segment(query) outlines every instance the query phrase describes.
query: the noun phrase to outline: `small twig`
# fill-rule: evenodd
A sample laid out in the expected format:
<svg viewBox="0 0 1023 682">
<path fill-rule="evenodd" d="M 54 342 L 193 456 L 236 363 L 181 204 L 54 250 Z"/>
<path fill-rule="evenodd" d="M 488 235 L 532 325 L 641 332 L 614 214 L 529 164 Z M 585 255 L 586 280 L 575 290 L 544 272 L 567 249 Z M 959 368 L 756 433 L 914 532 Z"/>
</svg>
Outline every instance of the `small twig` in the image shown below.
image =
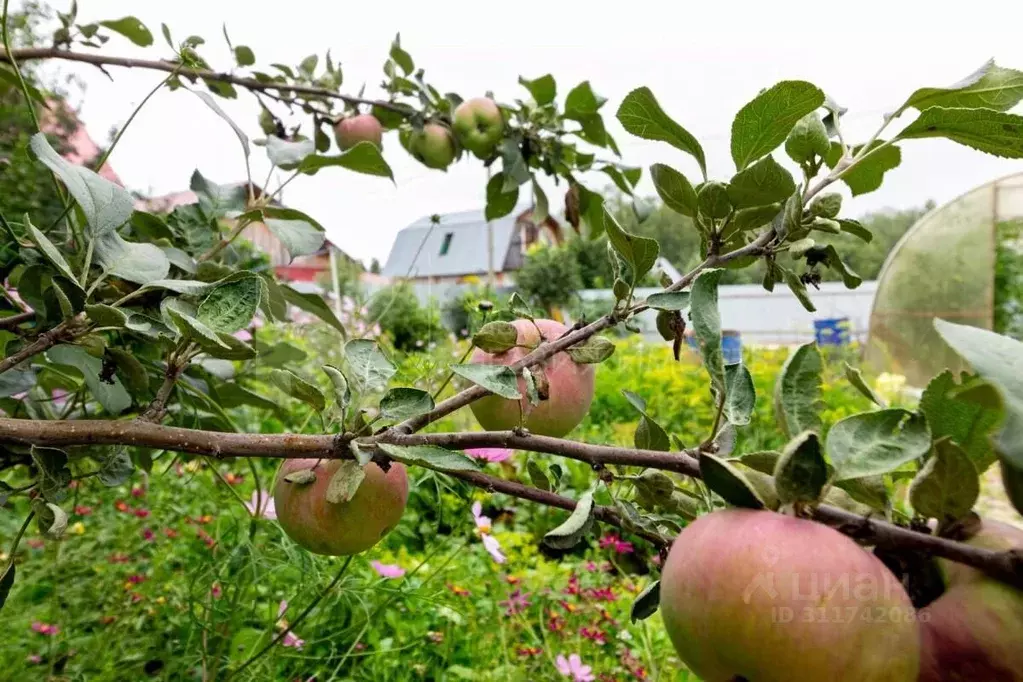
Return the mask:
<svg viewBox="0 0 1023 682">
<path fill-rule="evenodd" d="M 13 330 L 23 323 L 32 320 L 35 316 L 35 311 L 26 311 L 2 318 L 0 318 L 0 329 L 5 330 Z"/>
<path fill-rule="evenodd" d="M 0 375 L 39 353 L 43 352 L 54 346 L 66 341 L 70 341 L 86 332 L 88 326 L 82 326 L 77 317 L 62 322 L 52 329 L 44 333 L 15 353 L 0 360 Z"/>
<path fill-rule="evenodd" d="M 9 554 L 8 567 L 4 569 L 4 574 L 14 565 L 16 552 L 21 540 L 36 512 L 30 511 L 16 535 L 13 541 Z"/>
</svg>

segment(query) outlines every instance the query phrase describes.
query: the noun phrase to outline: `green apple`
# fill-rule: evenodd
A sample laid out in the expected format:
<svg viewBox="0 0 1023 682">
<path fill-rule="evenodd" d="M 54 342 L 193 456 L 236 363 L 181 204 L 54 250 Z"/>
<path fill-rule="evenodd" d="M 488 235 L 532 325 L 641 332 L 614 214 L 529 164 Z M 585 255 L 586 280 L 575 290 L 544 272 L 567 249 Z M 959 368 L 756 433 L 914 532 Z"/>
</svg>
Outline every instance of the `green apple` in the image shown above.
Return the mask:
<svg viewBox="0 0 1023 682">
<path fill-rule="evenodd" d="M 500 109 L 493 99 L 482 97 L 478 97 L 464 101 L 455 109 L 453 117 L 453 129 L 461 145 L 480 159 L 485 159 L 491 156 L 502 138 L 504 123 Z"/>
</svg>

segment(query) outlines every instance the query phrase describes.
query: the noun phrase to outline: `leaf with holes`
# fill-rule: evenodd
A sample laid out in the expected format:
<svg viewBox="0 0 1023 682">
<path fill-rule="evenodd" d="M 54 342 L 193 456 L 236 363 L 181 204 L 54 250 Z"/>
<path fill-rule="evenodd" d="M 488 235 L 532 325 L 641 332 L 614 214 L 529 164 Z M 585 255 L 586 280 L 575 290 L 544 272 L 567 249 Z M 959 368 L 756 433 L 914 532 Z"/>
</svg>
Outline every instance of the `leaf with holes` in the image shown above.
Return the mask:
<svg viewBox="0 0 1023 682">
<path fill-rule="evenodd" d="M 384 443 L 380 443 L 379 447 L 391 458 L 405 464 L 424 467 L 439 471 L 479 471 L 479 466 L 476 461 L 460 452 L 452 451 L 438 446 L 428 445 L 402 446 Z"/>
<path fill-rule="evenodd" d="M 773 472 L 775 487 L 779 500 L 783 504 L 805 503 L 817 504 L 820 500 L 828 478 L 827 465 L 823 456 L 819 436 L 813 431 L 804 431 L 790 441 L 785 447 L 777 461 Z"/>
<path fill-rule="evenodd" d="M 826 444 L 826 452 L 835 470 L 835 480 L 839 481 L 887 473 L 910 461 L 924 456 L 931 447 L 931 434 L 926 420 L 923 416 L 901 409 L 894 408 L 850 416 L 837 422 L 829 431 Z"/>
<path fill-rule="evenodd" d="M 325 494 L 325 498 L 328 503 L 335 504 L 347 503 L 354 497 L 366 475 L 362 465 L 354 460 L 343 460 L 329 481 Z"/>
<path fill-rule="evenodd" d="M 707 453 L 701 453 L 699 457 L 699 465 L 702 479 L 709 488 L 723 498 L 727 503 L 737 507 L 761 509 L 765 507 L 765 503 L 751 482 L 739 469 L 725 461 Z"/>
<path fill-rule="evenodd" d="M 779 426 L 786 436 L 790 437 L 807 430 L 819 432 L 822 427 L 820 413 L 824 406 L 821 400 L 821 388 L 823 369 L 823 362 L 820 352 L 815 343 L 811 342 L 798 347 L 789 356 L 783 365 L 775 384 L 774 397 L 775 414 Z"/>
<path fill-rule="evenodd" d="M 483 364 L 464 364 L 451 366 L 452 371 L 459 375 L 497 395 L 509 399 L 521 399 L 521 394 L 518 389 L 517 379 L 515 374 L 509 367 Z"/>
<path fill-rule="evenodd" d="M 430 394 L 419 389 L 399 387 L 391 389 L 385 394 L 380 403 L 380 413 L 383 417 L 397 421 L 402 421 L 431 411 L 434 407 L 434 401 Z"/>
<path fill-rule="evenodd" d="M 593 492 L 586 492 L 579 499 L 574 509 L 566 521 L 546 534 L 543 539 L 544 543 L 551 548 L 564 550 L 574 547 L 591 528 L 594 522 L 593 511 L 594 507 Z"/>
<path fill-rule="evenodd" d="M 321 391 L 315 386 L 289 370 L 273 369 L 270 374 L 270 381 L 282 391 L 292 397 L 306 403 L 318 411 L 322 411 L 325 407 L 325 399 Z"/>
<path fill-rule="evenodd" d="M 747 367 L 740 362 L 725 365 L 726 400 L 724 406 L 724 415 L 730 423 L 736 426 L 744 426 L 750 423 L 756 400 L 756 394 L 752 376 Z"/>
<path fill-rule="evenodd" d="M 940 525 L 962 518 L 972 510 L 980 495 L 980 477 L 969 457 L 961 448 L 946 438 L 935 442 L 932 456 L 910 484 L 910 501 L 915 511 L 924 517 L 937 519 Z"/>
</svg>

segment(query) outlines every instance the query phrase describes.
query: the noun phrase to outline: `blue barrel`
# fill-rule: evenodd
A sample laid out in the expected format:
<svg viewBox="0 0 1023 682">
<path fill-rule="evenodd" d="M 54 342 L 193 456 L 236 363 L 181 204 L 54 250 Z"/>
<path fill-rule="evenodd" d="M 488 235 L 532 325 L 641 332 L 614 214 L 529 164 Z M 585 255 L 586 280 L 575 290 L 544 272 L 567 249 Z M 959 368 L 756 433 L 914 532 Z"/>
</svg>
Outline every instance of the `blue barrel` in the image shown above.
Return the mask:
<svg viewBox="0 0 1023 682">
<path fill-rule="evenodd" d="M 742 346 L 740 333 L 736 331 L 727 330 L 722 332 L 722 353 L 725 364 L 733 364 L 742 362 Z M 687 334 L 686 337 L 687 344 L 694 352 L 699 353 L 699 344 L 694 334 Z"/>
<path fill-rule="evenodd" d="M 722 350 L 725 364 L 733 364 L 742 362 L 742 347 L 740 334 L 736 331 L 724 331 L 722 335 Z"/>
<path fill-rule="evenodd" d="M 841 318 L 834 318 L 814 320 L 814 328 L 816 341 L 819 346 L 843 346 L 848 345 L 851 341 L 851 325 L 847 317 Z"/>
</svg>

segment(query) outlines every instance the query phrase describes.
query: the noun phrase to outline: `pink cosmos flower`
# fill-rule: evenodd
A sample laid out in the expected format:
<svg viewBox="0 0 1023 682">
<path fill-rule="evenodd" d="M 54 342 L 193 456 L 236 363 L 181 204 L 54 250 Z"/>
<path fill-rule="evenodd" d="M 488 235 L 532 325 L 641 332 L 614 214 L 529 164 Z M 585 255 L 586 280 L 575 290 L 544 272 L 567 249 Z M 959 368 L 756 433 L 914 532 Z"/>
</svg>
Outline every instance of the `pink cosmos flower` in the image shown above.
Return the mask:
<svg viewBox="0 0 1023 682">
<path fill-rule="evenodd" d="M 274 499 L 267 491 L 254 491 L 250 501 L 245 504 L 251 514 L 257 518 L 277 519 L 276 513 Z"/>
<path fill-rule="evenodd" d="M 499 602 L 499 605 L 505 607 L 505 615 L 515 615 L 523 611 L 531 605 L 529 598 L 530 594 L 516 588 L 509 596 L 507 600 Z"/>
<path fill-rule="evenodd" d="M 41 664 L 43 660 L 41 656 L 37 654 L 34 654 L 27 656 L 26 661 L 32 664 Z"/>
<path fill-rule="evenodd" d="M 154 541 L 155 537 L 154 532 L 148 527 L 142 530 L 142 536 L 145 541 L 150 542 Z"/>
<path fill-rule="evenodd" d="M 222 589 L 218 582 L 214 582 L 212 586 L 210 592 L 212 598 L 217 599 L 221 598 L 222 594 Z"/>
<path fill-rule="evenodd" d="M 571 678 L 572 682 L 592 682 L 596 679 L 592 673 L 592 667 L 583 664 L 578 654 L 571 654 L 567 659 L 562 655 L 558 655 L 556 659 L 556 666 L 559 673 L 563 676 Z"/>
<path fill-rule="evenodd" d="M 621 540 L 616 534 L 610 534 L 600 538 L 599 545 L 601 549 L 609 548 L 619 554 L 623 554 L 632 553 L 634 550 L 632 543 Z"/>
<path fill-rule="evenodd" d="M 136 498 L 144 496 L 146 492 L 144 488 L 138 486 L 132 488 L 131 493 L 132 497 L 136 497 Z"/>
<path fill-rule="evenodd" d="M 234 332 L 233 336 L 237 339 L 244 342 L 252 340 L 252 333 L 245 329 Z"/>
<path fill-rule="evenodd" d="M 141 519 L 147 518 L 150 514 L 150 511 L 147 509 L 141 508 L 137 508 L 133 510 L 133 515 Z"/>
<path fill-rule="evenodd" d="M 481 448 L 465 449 L 465 454 L 478 459 L 494 463 L 500 462 L 506 460 L 512 456 L 514 450 L 506 448 Z"/>
<path fill-rule="evenodd" d="M 506 559 L 502 552 L 498 541 L 490 533 L 492 522 L 490 518 L 482 514 L 482 508 L 481 503 L 477 501 L 473 504 L 471 508 L 475 523 L 480 534 L 484 547 L 496 563 L 501 564 L 505 563 Z"/>
<path fill-rule="evenodd" d="M 278 614 L 278 620 L 277 627 L 285 631 L 285 635 L 282 641 L 282 646 L 295 648 L 301 650 L 306 642 L 289 630 L 289 623 L 282 617 L 288 608 L 288 603 L 285 599 L 279 603 Z"/>
<path fill-rule="evenodd" d="M 375 560 L 370 562 L 373 569 L 383 578 L 394 579 L 404 577 L 406 570 L 397 565 L 385 564 Z"/>
<path fill-rule="evenodd" d="M 59 626 L 52 624 L 48 624 L 36 621 L 31 624 L 31 628 L 33 631 L 46 636 L 54 636 L 60 632 Z"/>
</svg>

